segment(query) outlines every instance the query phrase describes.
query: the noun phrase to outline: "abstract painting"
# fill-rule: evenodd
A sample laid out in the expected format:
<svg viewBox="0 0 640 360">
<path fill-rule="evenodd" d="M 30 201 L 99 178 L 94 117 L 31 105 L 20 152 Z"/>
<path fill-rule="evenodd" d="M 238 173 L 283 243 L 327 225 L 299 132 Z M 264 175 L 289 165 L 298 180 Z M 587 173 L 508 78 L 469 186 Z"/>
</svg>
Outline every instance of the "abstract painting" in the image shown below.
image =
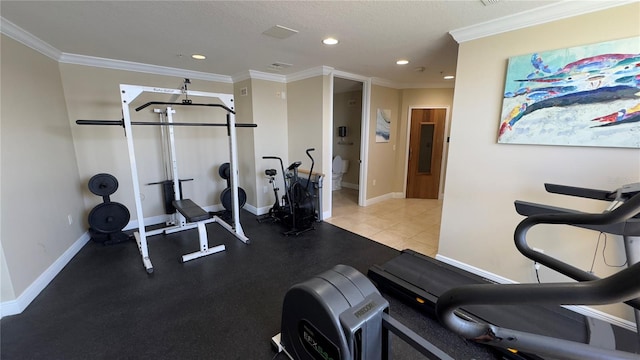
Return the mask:
<svg viewBox="0 0 640 360">
<path fill-rule="evenodd" d="M 498 138 L 498 143 L 612 147 L 640 148 L 640 37 L 625 39 L 572 48 L 535 53 L 509 58 Z"/>
<path fill-rule="evenodd" d="M 386 109 L 377 109 L 376 134 L 376 142 L 389 142 L 390 138 L 391 111 L 392 110 Z"/>
</svg>

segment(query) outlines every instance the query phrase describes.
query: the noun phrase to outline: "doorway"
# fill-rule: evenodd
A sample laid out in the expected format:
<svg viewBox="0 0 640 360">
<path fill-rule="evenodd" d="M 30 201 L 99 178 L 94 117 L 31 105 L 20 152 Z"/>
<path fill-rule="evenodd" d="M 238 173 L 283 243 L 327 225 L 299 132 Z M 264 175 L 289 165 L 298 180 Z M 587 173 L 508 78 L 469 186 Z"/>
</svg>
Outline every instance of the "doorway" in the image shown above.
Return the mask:
<svg viewBox="0 0 640 360">
<path fill-rule="evenodd" d="M 362 183 L 362 153 L 363 121 L 365 105 L 365 83 L 361 80 L 345 76 L 338 76 L 334 74 L 332 100 L 333 115 L 332 128 L 333 137 L 331 158 L 332 162 L 332 173 L 331 185 L 332 195 L 337 195 L 342 192 L 350 194 L 345 198 L 360 206 L 365 191 Z M 343 170 L 341 175 L 337 175 L 333 167 L 333 161 L 338 155 L 342 161 Z M 357 197 L 353 195 L 357 192 Z"/>
<path fill-rule="evenodd" d="M 446 121 L 448 114 L 448 108 L 410 108 L 409 111 L 407 171 L 406 184 L 406 198 L 438 199 L 442 191 L 443 175 L 443 161 L 445 150 L 445 139 Z"/>
</svg>

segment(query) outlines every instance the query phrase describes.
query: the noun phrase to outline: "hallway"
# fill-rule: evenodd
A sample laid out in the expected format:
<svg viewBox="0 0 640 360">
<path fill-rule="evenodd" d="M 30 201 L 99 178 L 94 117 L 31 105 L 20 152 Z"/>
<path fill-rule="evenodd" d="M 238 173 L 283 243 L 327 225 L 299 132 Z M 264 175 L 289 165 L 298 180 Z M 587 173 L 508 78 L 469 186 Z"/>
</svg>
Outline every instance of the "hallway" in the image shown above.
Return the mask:
<svg viewBox="0 0 640 360">
<path fill-rule="evenodd" d="M 344 188 L 332 192 L 333 202 L 332 217 L 324 221 L 398 250 L 411 249 L 433 258 L 437 254 L 442 204 L 442 200 L 418 199 L 389 199 L 376 204 L 365 207 L 361 207 L 357 205 L 358 190 Z"/>
</svg>

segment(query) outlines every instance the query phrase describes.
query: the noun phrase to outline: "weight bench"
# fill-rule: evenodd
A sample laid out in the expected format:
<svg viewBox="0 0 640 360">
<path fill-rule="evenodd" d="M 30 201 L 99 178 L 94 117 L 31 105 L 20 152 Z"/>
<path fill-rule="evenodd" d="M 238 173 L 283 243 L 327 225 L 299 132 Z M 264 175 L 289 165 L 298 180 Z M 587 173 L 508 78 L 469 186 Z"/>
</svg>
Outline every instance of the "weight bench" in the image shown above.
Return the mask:
<svg viewBox="0 0 640 360">
<path fill-rule="evenodd" d="M 182 263 L 204 256 L 220 252 L 225 250 L 225 245 L 220 245 L 210 248 L 208 242 L 208 237 L 205 225 L 212 222 L 216 222 L 219 218 L 215 217 L 211 218 L 209 212 L 203 209 L 189 199 L 184 199 L 182 200 L 175 200 L 172 203 L 176 210 L 185 218 L 188 223 L 195 223 L 198 229 L 200 248 L 200 250 L 195 252 L 183 255 L 182 258 Z"/>
</svg>

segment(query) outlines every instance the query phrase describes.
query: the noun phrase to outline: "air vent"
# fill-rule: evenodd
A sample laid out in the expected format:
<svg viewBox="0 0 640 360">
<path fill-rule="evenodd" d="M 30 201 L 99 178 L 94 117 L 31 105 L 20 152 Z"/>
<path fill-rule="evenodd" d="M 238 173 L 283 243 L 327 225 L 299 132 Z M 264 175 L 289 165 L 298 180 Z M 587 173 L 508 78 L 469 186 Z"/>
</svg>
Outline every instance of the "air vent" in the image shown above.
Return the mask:
<svg viewBox="0 0 640 360">
<path fill-rule="evenodd" d="M 293 35 L 298 33 L 298 31 L 296 30 L 279 25 L 276 25 L 263 32 L 262 34 L 273 37 L 279 39 L 285 39 Z"/>
<path fill-rule="evenodd" d="M 498 0 L 481 0 L 482 4 L 486 6 L 498 3 L 500 1 Z"/>
<path fill-rule="evenodd" d="M 285 63 L 281 62 L 275 62 L 271 64 L 267 67 L 271 70 L 278 71 L 288 68 L 292 66 L 292 64 Z"/>
</svg>

